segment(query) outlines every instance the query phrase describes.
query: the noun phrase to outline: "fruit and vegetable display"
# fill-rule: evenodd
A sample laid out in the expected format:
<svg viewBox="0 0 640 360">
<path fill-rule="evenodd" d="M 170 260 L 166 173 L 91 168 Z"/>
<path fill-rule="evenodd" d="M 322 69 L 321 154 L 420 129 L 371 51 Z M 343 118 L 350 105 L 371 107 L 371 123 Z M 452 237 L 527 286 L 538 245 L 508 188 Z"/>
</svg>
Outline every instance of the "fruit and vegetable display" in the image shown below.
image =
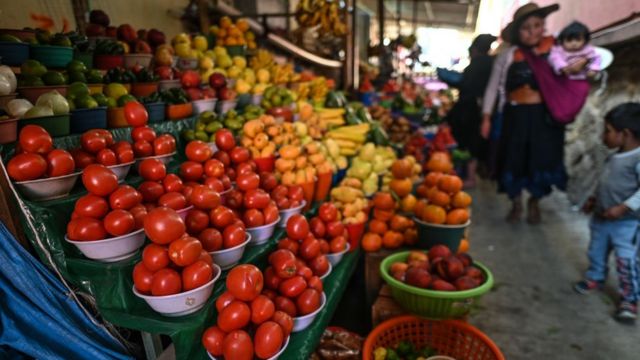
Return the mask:
<svg viewBox="0 0 640 360">
<path fill-rule="evenodd" d="M 64 115 L 69 114 L 71 108 L 68 100 L 57 91 L 53 90 L 39 96 L 35 105 L 25 99 L 14 99 L 8 102 L 6 109 L 7 113 L 13 117 L 26 119 L 31 118 L 35 118 L 58 115 Z"/>
<path fill-rule="evenodd" d="M 340 253 L 346 250 L 349 237 L 348 233 L 343 223 L 339 220 L 338 210 L 334 204 L 330 202 L 325 202 L 318 208 L 318 215 L 309 220 L 309 224 L 311 233 L 320 243 L 321 254 L 331 254 Z"/>
<path fill-rule="evenodd" d="M 397 202 L 389 192 L 377 192 L 373 198 L 373 207 L 372 218 L 368 224 L 368 232 L 363 236 L 362 243 L 363 249 L 368 252 L 375 252 L 382 248 L 391 249 L 396 249 L 403 245 L 415 245 L 417 238 L 417 232 L 414 222 L 407 216 L 400 214 L 404 212 L 401 204 Z"/>
<path fill-rule="evenodd" d="M 360 180 L 353 178 L 348 178 L 343 180 L 339 186 L 332 188 L 330 194 L 332 202 L 338 210 L 342 221 L 346 224 L 361 224 L 367 221 L 368 217 L 366 211 L 369 204 L 362 189 L 362 183 Z"/>
</svg>

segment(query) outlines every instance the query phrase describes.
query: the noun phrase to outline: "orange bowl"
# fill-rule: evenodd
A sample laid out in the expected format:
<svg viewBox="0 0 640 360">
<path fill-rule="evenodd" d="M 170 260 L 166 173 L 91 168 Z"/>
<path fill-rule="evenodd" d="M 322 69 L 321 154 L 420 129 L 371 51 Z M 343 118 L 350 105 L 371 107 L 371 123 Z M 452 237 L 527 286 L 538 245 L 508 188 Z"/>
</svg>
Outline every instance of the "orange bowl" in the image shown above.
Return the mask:
<svg viewBox="0 0 640 360">
<path fill-rule="evenodd" d="M 257 168 L 259 172 L 273 172 L 275 164 L 275 156 L 269 156 L 271 157 L 259 158 L 253 159 L 256 164 Z"/>
<path fill-rule="evenodd" d="M 318 179 L 316 187 L 315 198 L 316 201 L 322 201 L 326 199 L 328 195 L 331 188 L 333 177 L 333 172 L 326 172 L 324 173 L 319 173 L 317 177 Z"/>
<path fill-rule="evenodd" d="M 302 187 L 306 204 L 303 210 L 304 211 L 308 210 L 311 206 L 313 202 L 316 184 L 317 183 L 317 179 L 316 177 L 316 181 L 303 183 L 299 185 Z"/>
<path fill-rule="evenodd" d="M 124 115 L 124 107 L 118 107 L 114 108 L 107 108 L 107 124 L 109 128 L 118 128 L 129 127 L 129 126 Z"/>
<path fill-rule="evenodd" d="M 192 103 L 169 105 L 166 108 L 166 116 L 171 120 L 178 120 L 186 118 L 192 115 L 193 110 Z"/>
<path fill-rule="evenodd" d="M 131 84 L 131 94 L 137 97 L 146 97 L 150 95 L 158 90 L 158 83 L 156 82 L 149 82 L 145 83 L 135 83 Z"/>
<path fill-rule="evenodd" d="M 364 233 L 366 220 L 365 222 L 354 224 L 346 224 L 345 227 L 349 235 L 349 239 L 350 251 L 354 251 L 360 247 L 360 241 Z"/>
</svg>

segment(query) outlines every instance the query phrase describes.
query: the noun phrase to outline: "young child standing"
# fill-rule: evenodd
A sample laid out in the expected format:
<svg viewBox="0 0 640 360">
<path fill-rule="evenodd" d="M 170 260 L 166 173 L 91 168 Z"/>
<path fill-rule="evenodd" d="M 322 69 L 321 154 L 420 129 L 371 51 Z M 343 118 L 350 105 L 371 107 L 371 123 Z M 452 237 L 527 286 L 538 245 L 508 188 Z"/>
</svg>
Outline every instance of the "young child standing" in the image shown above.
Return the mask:
<svg viewBox="0 0 640 360">
<path fill-rule="evenodd" d="M 562 30 L 559 34 L 557 39 L 557 43 L 550 52 L 548 60 L 557 74 L 566 74 L 570 79 L 577 80 L 583 80 L 589 77 L 593 77 L 600 71 L 601 59 L 593 46 L 589 44 L 590 38 L 590 31 L 584 24 L 574 21 Z M 581 73 L 568 75 L 565 71 L 568 66 L 583 59 L 586 60 L 587 64 Z"/>
<path fill-rule="evenodd" d="M 589 266 L 584 279 L 574 285 L 574 290 L 582 294 L 602 288 L 607 276 L 607 262 L 610 251 L 614 251 L 616 258 L 616 266 L 619 279 L 619 290 L 621 298 L 615 317 L 619 322 L 630 323 L 636 322 L 637 303 L 640 290 L 637 259 L 639 238 L 638 230 L 640 223 L 640 103 L 625 103 L 609 111 L 605 117 L 605 128 L 603 139 L 606 146 L 619 151 L 609 157 L 599 178 L 599 182 L 595 195 L 584 207 L 585 212 L 593 212 L 590 228 L 591 238 L 588 252 Z"/>
</svg>

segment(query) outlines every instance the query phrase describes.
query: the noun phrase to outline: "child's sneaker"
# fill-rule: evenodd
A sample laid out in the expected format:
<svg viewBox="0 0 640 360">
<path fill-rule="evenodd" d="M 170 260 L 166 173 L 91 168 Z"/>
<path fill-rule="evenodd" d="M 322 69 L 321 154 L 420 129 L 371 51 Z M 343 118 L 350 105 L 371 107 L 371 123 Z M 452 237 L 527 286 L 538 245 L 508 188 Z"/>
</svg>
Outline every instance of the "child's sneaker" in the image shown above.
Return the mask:
<svg viewBox="0 0 640 360">
<path fill-rule="evenodd" d="M 637 305 L 626 301 L 622 301 L 619 305 L 617 311 L 615 315 L 615 319 L 620 322 L 626 324 L 634 324 L 637 317 Z"/>
<path fill-rule="evenodd" d="M 599 282 L 587 279 L 578 282 L 574 284 L 573 288 L 577 293 L 582 294 L 587 294 L 592 291 L 595 290 L 601 290 L 603 286 L 603 284 Z"/>
</svg>

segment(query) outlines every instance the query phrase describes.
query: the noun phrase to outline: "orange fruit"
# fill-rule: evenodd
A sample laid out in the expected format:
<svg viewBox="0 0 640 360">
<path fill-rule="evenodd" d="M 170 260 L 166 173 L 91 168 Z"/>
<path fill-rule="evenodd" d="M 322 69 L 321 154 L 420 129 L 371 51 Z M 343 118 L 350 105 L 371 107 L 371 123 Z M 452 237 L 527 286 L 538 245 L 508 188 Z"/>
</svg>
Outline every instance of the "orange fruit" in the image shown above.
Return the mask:
<svg viewBox="0 0 640 360">
<path fill-rule="evenodd" d="M 431 193 L 431 195 L 428 199 L 431 204 L 437 205 L 442 207 L 446 207 L 450 205 L 451 200 L 450 196 L 446 193 L 441 191 L 436 191 Z"/>
<path fill-rule="evenodd" d="M 383 210 L 393 210 L 395 207 L 395 201 L 390 193 L 386 192 L 377 192 L 374 196 L 373 200 L 374 206 L 375 208 Z"/>
<path fill-rule="evenodd" d="M 427 202 L 424 200 L 418 200 L 416 204 L 413 211 L 415 216 L 420 219 L 424 218 L 423 217 L 422 214 L 427 205 Z"/>
<path fill-rule="evenodd" d="M 469 247 L 469 241 L 466 239 L 462 239 L 458 248 L 457 253 L 465 253 L 468 251 Z"/>
<path fill-rule="evenodd" d="M 446 217 L 446 224 L 451 225 L 461 225 L 466 223 L 469 219 L 469 214 L 467 210 L 465 209 L 453 209 Z"/>
<path fill-rule="evenodd" d="M 427 163 L 427 171 L 433 171 L 445 173 L 449 173 L 453 169 L 453 165 L 449 157 L 448 153 L 444 152 L 434 152 L 430 157 Z"/>
<path fill-rule="evenodd" d="M 379 234 L 371 233 L 367 233 L 363 236 L 362 243 L 362 247 L 364 251 L 371 252 L 379 251 L 382 245 L 382 239 Z"/>
<path fill-rule="evenodd" d="M 415 228 L 408 228 L 404 233 L 404 243 L 408 245 L 415 245 L 417 242 L 418 235 L 417 234 L 417 229 Z"/>
<path fill-rule="evenodd" d="M 245 32 L 249 30 L 249 24 L 247 20 L 245 19 L 238 19 L 236 22 L 236 26 L 241 32 Z"/>
<path fill-rule="evenodd" d="M 449 175 L 445 175 L 440 179 L 438 183 L 438 187 L 440 190 L 449 194 L 454 194 L 459 192 L 462 190 L 463 184 L 462 180 L 457 176 Z"/>
<path fill-rule="evenodd" d="M 437 186 L 439 180 L 443 175 L 442 173 L 438 172 L 431 172 L 424 178 L 424 183 L 428 188 Z"/>
<path fill-rule="evenodd" d="M 429 187 L 425 184 L 420 184 L 416 189 L 416 193 L 419 198 L 427 198 L 427 194 Z"/>
<path fill-rule="evenodd" d="M 388 229 L 386 222 L 376 219 L 372 219 L 369 223 L 369 231 L 373 233 L 383 235 Z"/>
<path fill-rule="evenodd" d="M 394 178 L 399 179 L 409 178 L 412 174 L 412 164 L 409 160 L 402 158 L 404 159 L 399 159 L 394 161 L 391 167 L 391 171 Z"/>
<path fill-rule="evenodd" d="M 452 197 L 451 205 L 455 208 L 466 208 L 470 206 L 472 202 L 472 200 L 471 196 L 467 193 L 463 191 L 461 191 L 457 193 Z"/>
<path fill-rule="evenodd" d="M 389 231 L 384 234 L 384 235 L 382 239 L 382 243 L 384 247 L 388 249 L 392 249 L 400 247 L 402 244 L 404 239 L 401 233 L 394 231 Z"/>
<path fill-rule="evenodd" d="M 430 223 L 437 224 L 443 224 L 447 221 L 447 216 L 446 211 L 442 207 L 435 205 L 427 205 L 423 211 L 422 216 L 423 221 Z"/>
<path fill-rule="evenodd" d="M 410 194 L 401 200 L 401 208 L 403 212 L 407 212 L 408 213 L 413 212 L 415 206 L 417 202 L 417 200 L 415 196 L 411 194 Z"/>
<path fill-rule="evenodd" d="M 392 179 L 389 185 L 390 188 L 399 198 L 403 198 L 410 194 L 413 186 L 413 184 L 411 180 L 407 178 L 403 179 Z"/>
<path fill-rule="evenodd" d="M 226 16 L 225 16 L 220 19 L 220 26 L 222 29 L 226 29 L 230 27 L 232 25 L 232 21 L 230 17 Z"/>
<path fill-rule="evenodd" d="M 374 208 L 373 212 L 373 216 L 374 218 L 382 221 L 385 222 L 389 221 L 393 217 L 394 213 L 393 211 L 382 210 L 375 208 Z"/>
<path fill-rule="evenodd" d="M 390 225 L 391 230 L 401 232 L 405 230 L 410 225 L 409 221 L 410 220 L 405 217 L 401 215 L 394 215 L 391 221 L 389 227 Z"/>
</svg>

